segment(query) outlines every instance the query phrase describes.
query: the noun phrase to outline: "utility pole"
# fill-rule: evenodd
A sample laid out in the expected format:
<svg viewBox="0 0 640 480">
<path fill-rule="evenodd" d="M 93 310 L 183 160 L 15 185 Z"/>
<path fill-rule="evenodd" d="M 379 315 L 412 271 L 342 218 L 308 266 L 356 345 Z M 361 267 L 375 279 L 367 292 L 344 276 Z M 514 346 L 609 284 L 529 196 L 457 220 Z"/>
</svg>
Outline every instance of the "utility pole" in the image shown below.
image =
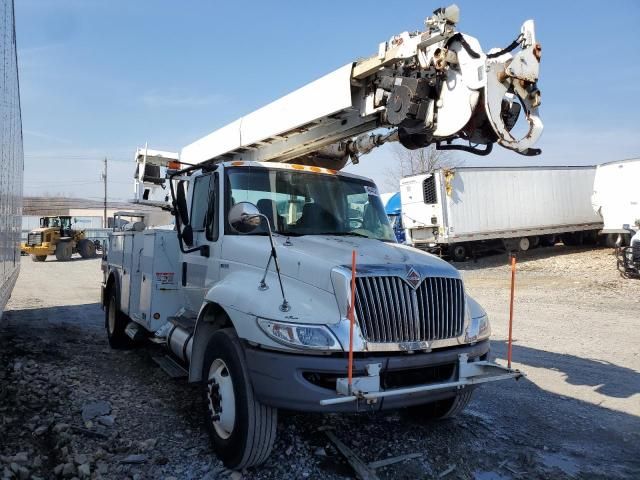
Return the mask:
<svg viewBox="0 0 640 480">
<path fill-rule="evenodd" d="M 107 159 L 105 156 L 104 161 L 104 170 L 102 176 L 102 177 L 104 184 L 104 203 L 103 224 L 103 228 L 108 228 L 107 215 Z"/>
</svg>

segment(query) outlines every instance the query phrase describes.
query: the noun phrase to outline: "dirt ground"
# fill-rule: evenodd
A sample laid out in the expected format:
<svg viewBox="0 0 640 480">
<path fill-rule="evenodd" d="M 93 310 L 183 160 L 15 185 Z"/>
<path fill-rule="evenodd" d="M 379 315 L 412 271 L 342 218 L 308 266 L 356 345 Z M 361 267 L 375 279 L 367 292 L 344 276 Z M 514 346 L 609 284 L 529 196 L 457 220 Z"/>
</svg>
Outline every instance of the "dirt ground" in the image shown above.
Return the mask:
<svg viewBox="0 0 640 480">
<path fill-rule="evenodd" d="M 210 451 L 207 436 L 200 419 L 204 414 L 198 388 L 180 380 L 170 380 L 151 358 L 161 353 L 154 345 L 128 351 L 112 351 L 107 344 L 99 302 L 100 260 L 35 263 L 23 257 L 22 270 L 0 330 L 0 478 L 216 479 L 352 478 L 353 472 L 319 427 L 328 427 L 367 463 L 406 454 L 420 455 L 376 470 L 381 479 L 445 478 L 450 479 L 503 480 L 507 479 L 640 478 L 640 281 L 619 278 L 610 249 L 571 249 L 560 245 L 524 253 L 518 263 L 513 352 L 514 365 L 527 373 L 526 379 L 485 385 L 477 391 L 469 408 L 458 418 L 442 422 L 416 423 L 403 412 L 349 415 L 316 415 L 281 412 L 277 443 L 267 464 L 244 472 L 229 472 Z M 460 265 L 468 292 L 484 306 L 492 319 L 493 334 L 492 349 L 498 358 L 505 359 L 510 271 L 503 253 Z"/>
</svg>

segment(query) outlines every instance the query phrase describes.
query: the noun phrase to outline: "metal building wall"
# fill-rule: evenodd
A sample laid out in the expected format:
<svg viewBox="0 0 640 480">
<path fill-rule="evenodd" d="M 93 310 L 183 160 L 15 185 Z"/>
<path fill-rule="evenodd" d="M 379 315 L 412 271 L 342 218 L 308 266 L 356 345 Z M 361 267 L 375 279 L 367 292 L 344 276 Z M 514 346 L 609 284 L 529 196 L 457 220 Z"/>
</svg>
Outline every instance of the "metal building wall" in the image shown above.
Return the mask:
<svg viewBox="0 0 640 480">
<path fill-rule="evenodd" d="M 20 261 L 19 243 L 20 239 L 23 186 L 23 144 L 15 29 L 14 0 L 0 0 L 0 316 L 1 316 L 14 285 L 19 271 Z"/>
</svg>

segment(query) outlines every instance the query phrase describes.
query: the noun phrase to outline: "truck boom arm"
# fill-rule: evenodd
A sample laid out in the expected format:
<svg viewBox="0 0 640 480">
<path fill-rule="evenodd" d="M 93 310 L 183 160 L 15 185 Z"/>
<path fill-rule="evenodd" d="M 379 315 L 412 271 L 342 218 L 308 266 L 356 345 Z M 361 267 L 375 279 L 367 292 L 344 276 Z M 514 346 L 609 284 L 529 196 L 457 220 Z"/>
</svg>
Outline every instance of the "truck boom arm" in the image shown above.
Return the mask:
<svg viewBox="0 0 640 480">
<path fill-rule="evenodd" d="M 350 160 L 356 163 L 359 156 L 386 142 L 399 141 L 405 148 L 416 149 L 433 144 L 440 149 L 459 149 L 478 154 L 488 154 L 494 142 L 523 155 L 536 155 L 541 151 L 533 148 L 543 129 L 538 113 L 540 94 L 537 85 L 541 48 L 536 41 L 533 20 L 523 23 L 519 36 L 507 48 L 484 53 L 476 39 L 456 31 L 460 9 L 454 5 L 436 10 L 425 22 L 425 31 L 404 32 L 380 44 L 377 55 L 345 66 L 229 124 L 184 148 L 180 156 L 181 160 L 190 164 L 234 160 L 292 162 L 340 169 Z M 529 127 L 524 138 L 515 138 L 510 132 L 522 110 Z M 384 133 L 369 133 L 382 128 L 390 129 Z"/>
</svg>

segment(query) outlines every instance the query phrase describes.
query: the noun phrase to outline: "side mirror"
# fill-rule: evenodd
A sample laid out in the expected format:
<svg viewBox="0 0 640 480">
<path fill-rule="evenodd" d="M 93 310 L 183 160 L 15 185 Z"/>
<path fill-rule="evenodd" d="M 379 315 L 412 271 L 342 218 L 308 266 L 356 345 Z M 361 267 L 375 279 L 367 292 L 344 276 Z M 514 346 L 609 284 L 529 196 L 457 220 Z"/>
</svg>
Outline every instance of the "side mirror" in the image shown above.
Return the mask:
<svg viewBox="0 0 640 480">
<path fill-rule="evenodd" d="M 194 240 L 192 227 L 188 224 L 183 227 L 182 232 L 182 237 L 184 241 L 188 246 L 192 246 L 193 244 L 193 240 Z"/>
<path fill-rule="evenodd" d="M 228 216 L 228 220 L 229 224 L 233 230 L 239 233 L 244 234 L 250 233 L 256 229 L 260 224 L 262 219 L 260 212 L 254 204 L 249 202 L 239 202 L 230 209 Z"/>
</svg>

